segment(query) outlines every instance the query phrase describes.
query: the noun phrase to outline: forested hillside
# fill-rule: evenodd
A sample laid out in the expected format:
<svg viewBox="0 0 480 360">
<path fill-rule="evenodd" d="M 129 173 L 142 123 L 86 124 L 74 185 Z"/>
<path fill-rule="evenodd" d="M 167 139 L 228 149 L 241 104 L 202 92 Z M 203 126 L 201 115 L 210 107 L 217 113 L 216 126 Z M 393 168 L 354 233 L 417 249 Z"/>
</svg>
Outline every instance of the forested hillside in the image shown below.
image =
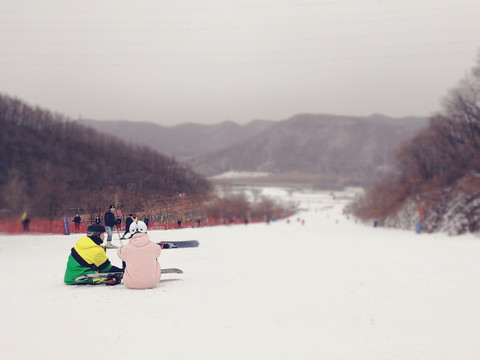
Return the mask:
<svg viewBox="0 0 480 360">
<path fill-rule="evenodd" d="M 443 230 L 455 233 L 474 232 L 480 230 L 480 53 L 476 65 L 464 79 L 443 98 L 443 110 L 430 119 L 430 126 L 399 148 L 396 154 L 398 165 L 398 175 L 389 177 L 372 187 L 352 208 L 355 214 L 364 219 L 378 219 L 381 224 L 413 228 L 416 221 L 422 222 L 423 229 L 429 231 Z"/>
<path fill-rule="evenodd" d="M 26 210 L 32 215 L 52 219 L 77 209 L 93 212 L 102 212 L 111 203 L 134 210 L 140 210 L 147 203 L 154 207 L 155 202 L 164 202 L 171 198 L 178 198 L 179 193 L 187 193 L 191 198 L 206 195 L 210 190 L 210 185 L 205 178 L 197 174 L 187 167 L 146 147 L 130 145 L 109 135 L 101 134 L 90 128 L 70 121 L 61 115 L 37 107 L 33 107 L 15 98 L 0 94 L 0 123 L 2 130 L 0 134 L 0 206 L 3 215 L 17 215 Z"/>
</svg>

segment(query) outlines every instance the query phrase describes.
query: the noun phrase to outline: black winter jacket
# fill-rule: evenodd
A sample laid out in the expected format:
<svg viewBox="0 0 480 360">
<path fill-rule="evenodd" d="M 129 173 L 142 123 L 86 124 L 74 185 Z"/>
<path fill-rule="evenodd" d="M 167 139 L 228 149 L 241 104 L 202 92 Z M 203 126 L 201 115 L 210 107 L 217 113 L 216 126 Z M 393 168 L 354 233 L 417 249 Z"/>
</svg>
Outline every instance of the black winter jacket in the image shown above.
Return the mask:
<svg viewBox="0 0 480 360">
<path fill-rule="evenodd" d="M 109 211 L 105 213 L 105 226 L 112 227 L 112 228 L 117 224 L 116 220 L 115 215 L 113 212 Z"/>
</svg>

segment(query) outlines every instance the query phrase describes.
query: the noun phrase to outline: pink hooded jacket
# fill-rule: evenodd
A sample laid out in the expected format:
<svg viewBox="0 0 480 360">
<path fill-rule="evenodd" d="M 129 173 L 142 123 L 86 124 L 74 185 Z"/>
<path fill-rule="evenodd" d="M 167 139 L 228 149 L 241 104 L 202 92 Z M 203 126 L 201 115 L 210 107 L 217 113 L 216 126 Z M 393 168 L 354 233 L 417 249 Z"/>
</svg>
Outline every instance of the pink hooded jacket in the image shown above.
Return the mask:
<svg viewBox="0 0 480 360">
<path fill-rule="evenodd" d="M 154 288 L 160 280 L 161 274 L 161 269 L 157 259 L 160 255 L 161 251 L 161 247 L 150 240 L 148 235 L 144 233 L 135 233 L 128 244 L 118 248 L 117 253 L 120 259 L 122 259 L 126 264 L 123 280 L 126 287 L 134 289 L 145 289 Z"/>
</svg>

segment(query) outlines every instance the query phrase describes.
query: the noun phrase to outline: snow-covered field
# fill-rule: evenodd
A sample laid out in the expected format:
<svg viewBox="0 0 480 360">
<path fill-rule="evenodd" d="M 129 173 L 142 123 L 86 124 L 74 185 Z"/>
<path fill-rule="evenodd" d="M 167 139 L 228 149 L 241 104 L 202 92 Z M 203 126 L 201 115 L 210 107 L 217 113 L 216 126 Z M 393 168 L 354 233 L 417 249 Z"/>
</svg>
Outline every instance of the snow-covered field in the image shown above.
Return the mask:
<svg viewBox="0 0 480 360">
<path fill-rule="evenodd" d="M 222 174 L 210 177 L 212 178 L 210 179 L 222 179 L 243 178 L 248 178 L 265 177 L 269 175 L 269 173 L 263 172 L 256 172 L 236 171 L 229 171 Z"/>
<path fill-rule="evenodd" d="M 297 193 L 293 194 L 305 210 L 291 219 L 270 223 L 150 232 L 151 238 L 156 241 L 171 239 L 199 239 L 200 248 L 164 250 L 160 258 L 162 267 L 178 267 L 184 269 L 184 275 L 164 275 L 158 286 L 150 290 L 130 290 L 122 286 L 67 286 L 62 281 L 69 251 L 79 236 L 40 235 L 0 236 L 0 345 L 2 359 L 186 359 L 235 359 L 262 360 L 273 359 L 378 360 L 382 359 L 427 360 L 479 360 L 480 354 L 480 241 L 472 235 L 452 237 L 442 234 L 428 235 L 357 224 L 340 213 L 345 202 L 337 192 L 336 201 L 327 193 Z M 114 265 L 121 265 L 114 250 L 107 250 Z M 279 189 L 269 193 L 285 196 Z M 303 226 L 296 217 L 306 220 Z"/>
</svg>

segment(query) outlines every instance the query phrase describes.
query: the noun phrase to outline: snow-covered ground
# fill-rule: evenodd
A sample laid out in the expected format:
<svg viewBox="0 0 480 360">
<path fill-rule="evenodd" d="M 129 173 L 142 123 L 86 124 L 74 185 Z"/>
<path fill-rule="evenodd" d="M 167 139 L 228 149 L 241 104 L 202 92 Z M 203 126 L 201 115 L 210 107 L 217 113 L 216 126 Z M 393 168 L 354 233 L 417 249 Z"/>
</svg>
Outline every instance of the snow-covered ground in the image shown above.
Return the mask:
<svg viewBox="0 0 480 360">
<path fill-rule="evenodd" d="M 222 179 L 243 178 L 250 178 L 265 177 L 269 175 L 269 173 L 263 172 L 256 172 L 236 171 L 229 171 L 218 175 L 212 176 L 211 179 Z"/>
<path fill-rule="evenodd" d="M 67 286 L 62 281 L 69 251 L 79 236 L 40 235 L 0 236 L 0 298 L 1 358 L 6 359 L 210 359 L 241 359 L 256 360 L 279 359 L 378 360 L 382 359 L 427 360 L 479 360 L 480 354 L 480 241 L 472 235 L 455 237 L 439 234 L 430 235 L 363 225 L 345 217 L 341 212 L 346 200 L 336 192 L 336 199 L 327 193 L 292 193 L 305 210 L 291 219 L 270 223 L 150 232 L 151 238 L 156 241 L 171 239 L 199 239 L 200 248 L 164 250 L 160 258 L 163 267 L 179 267 L 185 271 L 183 275 L 164 275 L 158 286 L 150 290 L 130 290 L 122 286 Z M 121 265 L 114 250 L 107 250 L 114 265 Z M 270 195 L 287 196 L 283 191 L 270 191 Z M 297 218 L 306 220 L 304 226 Z"/>
</svg>

